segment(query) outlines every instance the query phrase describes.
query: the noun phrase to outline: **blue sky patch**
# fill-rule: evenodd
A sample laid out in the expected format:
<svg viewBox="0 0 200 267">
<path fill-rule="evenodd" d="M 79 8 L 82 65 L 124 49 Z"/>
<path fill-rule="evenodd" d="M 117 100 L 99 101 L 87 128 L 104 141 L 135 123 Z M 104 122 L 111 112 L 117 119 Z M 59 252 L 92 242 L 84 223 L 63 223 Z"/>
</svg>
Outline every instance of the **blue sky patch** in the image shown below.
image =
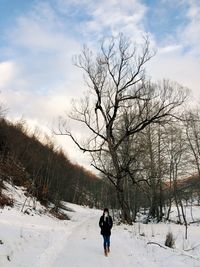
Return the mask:
<svg viewBox="0 0 200 267">
<path fill-rule="evenodd" d="M 156 39 L 156 41 L 162 45 L 168 43 L 175 41 L 176 41 L 177 35 L 177 30 L 178 30 L 185 27 L 188 22 L 188 19 L 186 15 L 188 8 L 188 4 L 184 3 L 184 4 L 177 3 L 180 1 L 173 1 L 149 0 L 151 1 L 147 0 L 143 2 L 148 6 L 144 21 L 145 27 L 146 30 L 152 33 Z"/>
</svg>

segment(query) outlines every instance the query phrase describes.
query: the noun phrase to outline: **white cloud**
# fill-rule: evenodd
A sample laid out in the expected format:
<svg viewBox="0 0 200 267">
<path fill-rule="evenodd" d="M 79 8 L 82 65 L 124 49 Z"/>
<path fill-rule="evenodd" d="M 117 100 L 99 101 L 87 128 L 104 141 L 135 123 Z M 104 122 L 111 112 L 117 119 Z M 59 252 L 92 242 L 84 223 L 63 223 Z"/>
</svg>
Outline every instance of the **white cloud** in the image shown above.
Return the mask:
<svg viewBox="0 0 200 267">
<path fill-rule="evenodd" d="M 130 36 L 137 41 L 138 39 L 141 40 L 141 34 L 144 30 L 143 25 L 143 20 L 145 13 L 147 9 L 145 5 L 139 0 L 108 0 L 110 1 L 104 0 L 100 1 L 90 0 L 57 0 L 57 7 L 61 13 L 69 17 L 74 17 L 72 16 L 77 15 L 82 18 L 76 26 L 76 30 L 81 34 L 82 34 L 87 42 L 97 41 L 106 35 L 115 35 L 121 32 Z"/>
<path fill-rule="evenodd" d="M 66 38 L 60 33 L 59 33 L 54 32 L 53 36 L 51 30 L 47 28 L 45 30 L 45 25 L 40 25 L 40 22 L 31 18 L 26 17 L 22 17 L 18 19 L 18 25 L 17 29 L 13 32 L 12 33 L 12 38 L 16 40 L 16 44 L 23 47 L 30 49 L 34 49 L 39 50 L 43 50 L 43 51 L 47 49 L 50 50 L 58 50 L 61 45 L 62 47 L 66 44 L 67 46 Z"/>
<path fill-rule="evenodd" d="M 200 52 L 200 2 L 197 0 L 180 0 L 175 2 L 171 0 L 163 0 L 163 3 L 170 5 L 176 5 L 180 7 L 178 8 L 188 7 L 185 15 L 187 19 L 187 24 L 177 25 L 177 30 L 176 35 L 169 36 L 169 45 L 157 48 L 158 52 L 154 58 L 149 62 L 148 67 L 148 72 L 154 80 L 163 78 L 170 79 L 176 81 L 192 90 L 194 97 L 195 102 L 200 99 L 200 90 L 199 86 L 200 82 L 200 78 L 199 74 L 200 64 L 199 58 Z"/>
<path fill-rule="evenodd" d="M 200 87 L 199 89 L 200 81 L 199 71 L 200 67 L 200 61 L 191 55 L 182 55 L 181 50 L 175 51 L 177 50 L 166 53 L 159 53 L 153 58 L 151 60 L 148 65 L 148 72 L 152 77 L 155 80 L 165 79 L 169 79 L 177 82 L 191 89 L 194 96 L 195 101 L 199 101 L 197 100 L 200 99 Z"/>
<path fill-rule="evenodd" d="M 190 48 L 190 53 L 194 54 L 200 55 L 200 10 L 200 2 L 197 0 L 188 0 L 189 8 L 187 13 L 187 17 L 189 21 L 187 25 L 184 29 L 181 29 L 179 33 L 180 37 L 180 41 L 184 44 Z"/>
<path fill-rule="evenodd" d="M 72 56 L 80 51 L 81 45 L 71 36 L 69 28 L 63 23 L 58 14 L 51 5 L 46 2 L 39 2 L 39 4 L 34 6 L 34 8 L 26 14 L 17 18 L 15 27 L 9 31 L 8 38 L 10 46 L 13 50 L 14 55 L 13 57 L 17 65 L 21 67 L 18 76 L 22 83 L 21 88 L 25 90 L 46 91 L 57 87 L 61 84 L 65 84 L 74 79 L 72 59 Z"/>
<path fill-rule="evenodd" d="M 103 1 L 88 0 L 81 4 L 83 5 L 89 15 L 89 20 L 83 24 L 81 28 L 83 32 L 84 32 L 86 36 L 92 34 L 98 39 L 99 38 L 106 34 L 117 34 L 120 32 L 130 35 L 134 38 L 141 38 L 141 31 L 143 31 L 142 20 L 145 14 L 146 8 L 140 1 L 136 0 L 126 0 L 122 1 L 118 0 L 101 0 Z"/>
<path fill-rule="evenodd" d="M 158 48 L 159 53 L 168 53 L 175 52 L 183 48 L 182 47 L 181 45 L 175 45 L 177 44 L 173 45 L 169 45 L 164 47 Z"/>
<path fill-rule="evenodd" d="M 17 73 L 15 64 L 13 61 L 6 61 L 4 62 L 0 62 L 0 89 L 4 88 L 4 87 L 9 85 L 10 81 L 13 80 Z"/>
<path fill-rule="evenodd" d="M 50 136 L 53 136 L 56 145 L 62 146 L 69 159 L 76 163 L 82 164 L 88 168 L 90 168 L 90 162 L 89 157 L 81 152 L 74 144 L 69 137 L 65 136 L 59 136 L 53 135 L 53 130 L 58 131 L 58 118 L 61 114 L 65 116 L 64 110 L 65 111 L 69 108 L 71 99 L 65 90 L 57 90 L 53 93 L 48 95 L 37 95 L 36 93 L 25 90 L 19 90 L 15 91 L 7 89 L 6 91 L 2 91 L 1 98 L 8 108 L 9 112 L 7 117 L 12 121 L 16 122 L 22 119 L 26 121 L 30 130 L 34 131 L 35 128 L 39 127 L 39 128 L 43 134 L 46 133 Z M 83 129 L 80 131 L 78 124 L 75 128 L 74 126 L 76 136 L 80 139 L 82 139 Z"/>
<path fill-rule="evenodd" d="M 71 87 L 71 95 L 65 89 L 61 88 L 56 88 L 54 92 L 50 92 L 47 94 L 43 94 L 39 92 L 30 91 L 26 90 L 18 89 L 13 90 L 13 89 L 6 88 L 6 90 L 2 90 L 1 97 L 9 110 L 10 116 L 15 117 L 20 117 L 36 119 L 41 122 L 41 125 L 51 125 L 52 121 L 65 113 L 65 111 L 69 109 L 71 101 L 72 95 L 76 92 L 76 88 Z"/>
<path fill-rule="evenodd" d="M 37 10 L 38 8 L 33 10 L 27 14 L 23 16 L 18 17 L 17 19 L 15 28 L 10 32 L 9 37 L 10 40 L 14 46 L 17 46 L 17 48 L 25 48 L 33 52 L 37 53 L 41 52 L 45 53 L 56 52 L 61 52 L 66 51 L 71 52 L 71 50 L 75 50 L 80 48 L 79 44 L 75 40 L 70 37 L 69 31 L 59 20 L 58 14 L 56 12 L 52 7 L 48 6 L 49 12 L 45 12 L 41 7 L 41 11 Z"/>
</svg>

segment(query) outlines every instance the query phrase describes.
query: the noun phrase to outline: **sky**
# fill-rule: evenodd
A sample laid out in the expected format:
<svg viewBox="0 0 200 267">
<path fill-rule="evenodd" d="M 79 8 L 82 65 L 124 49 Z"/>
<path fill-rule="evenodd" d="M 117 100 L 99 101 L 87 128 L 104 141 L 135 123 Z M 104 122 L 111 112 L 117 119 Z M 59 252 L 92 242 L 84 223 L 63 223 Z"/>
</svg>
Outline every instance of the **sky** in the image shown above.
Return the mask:
<svg viewBox="0 0 200 267">
<path fill-rule="evenodd" d="M 169 79 L 177 82 L 191 89 L 196 103 L 200 98 L 200 77 L 199 73 L 200 67 L 200 0 L 98 0 L 0 0 L 0 92 L 1 103 L 8 108 L 7 116 L 11 121 L 26 120 L 31 128 L 39 127 L 42 131 L 50 134 L 64 149 L 71 160 L 90 168 L 89 159 L 78 150 L 67 137 L 55 137 L 52 133 L 59 116 L 65 116 L 66 111 L 70 109 L 71 99 L 83 96 L 85 86 L 81 71 L 74 66 L 72 57 L 80 53 L 84 44 L 96 48 L 104 36 L 116 35 L 121 32 L 135 42 L 139 42 L 144 34 L 148 34 L 152 45 L 157 50 L 156 54 L 149 63 L 147 69 L 148 76 L 154 80 Z M 80 129 L 76 128 L 76 136 L 81 137 Z"/>
</svg>

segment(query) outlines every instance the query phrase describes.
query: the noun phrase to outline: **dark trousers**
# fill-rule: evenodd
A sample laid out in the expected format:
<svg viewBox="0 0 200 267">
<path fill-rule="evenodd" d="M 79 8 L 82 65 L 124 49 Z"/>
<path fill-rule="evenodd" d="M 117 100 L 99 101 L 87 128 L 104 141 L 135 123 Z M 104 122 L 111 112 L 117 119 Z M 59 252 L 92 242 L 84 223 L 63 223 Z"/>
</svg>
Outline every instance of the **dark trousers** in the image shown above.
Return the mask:
<svg viewBox="0 0 200 267">
<path fill-rule="evenodd" d="M 103 235 L 104 244 L 103 242 L 104 249 L 111 247 L 110 246 L 110 236 Z"/>
</svg>

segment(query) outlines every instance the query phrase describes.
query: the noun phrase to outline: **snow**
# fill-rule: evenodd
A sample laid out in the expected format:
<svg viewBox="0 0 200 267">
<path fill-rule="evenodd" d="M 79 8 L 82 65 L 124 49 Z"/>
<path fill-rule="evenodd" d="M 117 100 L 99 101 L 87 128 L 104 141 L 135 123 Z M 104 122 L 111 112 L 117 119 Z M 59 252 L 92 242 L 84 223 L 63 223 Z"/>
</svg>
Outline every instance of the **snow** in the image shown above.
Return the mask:
<svg viewBox="0 0 200 267">
<path fill-rule="evenodd" d="M 44 208 L 37 202 L 37 210 L 31 212 L 31 216 L 20 212 L 25 199 L 23 188 L 9 186 L 9 194 L 13 196 L 15 200 L 15 204 L 14 208 L 6 207 L 0 211 L 0 239 L 4 243 L 0 245 L 0 266 L 5 267 L 89 267 L 134 267 L 166 267 L 170 266 L 181 267 L 200 267 L 200 229 L 198 224 L 190 224 L 188 231 L 188 240 L 184 241 L 184 226 L 180 225 L 160 223 L 161 224 L 146 224 L 137 223 L 132 226 L 114 224 L 111 237 L 111 251 L 108 257 L 105 257 L 103 253 L 103 242 L 98 224 L 102 211 L 88 208 L 69 203 L 63 203 L 70 211 L 66 211 L 71 220 L 61 221 L 46 213 Z M 165 238 L 168 231 L 172 231 L 175 238 L 175 248 L 171 249 L 164 246 Z M 200 207 L 194 207 L 194 216 L 200 215 Z M 148 242 L 155 242 L 163 246 L 161 247 L 155 244 L 148 244 Z M 25 209 L 32 205 L 28 200 Z"/>
</svg>

